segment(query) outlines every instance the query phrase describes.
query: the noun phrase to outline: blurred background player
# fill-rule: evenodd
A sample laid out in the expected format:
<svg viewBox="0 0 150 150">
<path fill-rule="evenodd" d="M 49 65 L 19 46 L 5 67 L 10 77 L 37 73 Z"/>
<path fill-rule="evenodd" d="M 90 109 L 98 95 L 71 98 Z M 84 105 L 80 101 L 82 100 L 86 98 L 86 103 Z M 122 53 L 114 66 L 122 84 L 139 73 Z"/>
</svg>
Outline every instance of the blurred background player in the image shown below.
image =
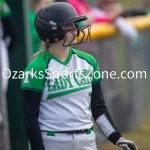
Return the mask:
<svg viewBox="0 0 150 150">
<path fill-rule="evenodd" d="M 32 34 L 30 34 L 32 42 L 32 54 L 33 54 L 39 51 L 40 40 L 35 29 L 34 22 L 34 21 L 36 14 L 40 8 L 41 8 L 45 5 L 49 4 L 53 2 L 53 0 L 30 0 L 30 8 L 29 17 L 30 29 L 30 33 Z"/>
<path fill-rule="evenodd" d="M 68 4 L 69 3 L 74 7 L 78 14 L 78 15 L 82 15 L 86 14 L 88 18 L 85 22 L 84 20 L 84 24 L 89 24 L 90 22 L 90 24 L 98 22 L 109 22 L 109 18 L 105 15 L 97 15 L 93 12 L 91 7 L 86 0 L 68 0 Z"/>
<path fill-rule="evenodd" d="M 116 27 L 121 33 L 124 37 L 130 40 L 132 41 L 130 42 L 136 43 L 139 37 L 138 31 L 122 17 L 120 15 L 123 13 L 124 9 L 123 7 L 118 1 L 114 0 L 96 0 L 96 6 L 97 7 L 93 8 L 93 12 L 98 16 L 101 15 L 105 15 L 109 18 L 109 22 L 115 25 Z"/>
<path fill-rule="evenodd" d="M 0 3 L 0 46 L 1 60 L 0 58 L 1 64 L 1 71 L 3 71 L 5 69 L 9 69 L 9 59 L 8 52 L 10 52 L 12 48 L 15 44 L 17 41 L 17 34 L 15 24 L 11 14 L 11 11 L 8 5 L 5 1 L 6 0 L 1 0 Z M 3 92 L 5 93 L 7 92 L 8 80 L 6 80 L 3 78 L 2 82 Z"/>
<path fill-rule="evenodd" d="M 3 94 L 5 94 L 7 93 L 8 83 L 8 79 L 3 78 L 2 74 L 5 69 L 10 69 L 9 66 L 9 53 L 10 53 L 12 48 L 15 44 L 17 39 L 17 34 L 15 25 L 14 21 L 12 17 L 11 11 L 8 5 L 5 0 L 0 0 L 0 62 L 1 68 L 0 66 L 1 72 L 0 70 L 1 76 L 1 85 L 2 89 L 1 89 Z M 1 108 L 0 109 L 0 122 L 2 122 L 2 121 Z M 7 76 L 7 73 L 5 72 L 6 73 L 5 75 Z"/>
<path fill-rule="evenodd" d="M 130 17 L 141 16 L 150 14 L 150 0 L 142 0 L 141 2 L 141 6 L 139 8 L 125 9 L 121 15 L 123 17 Z"/>
<path fill-rule="evenodd" d="M 32 44 L 32 53 L 36 53 L 39 49 L 40 40 L 35 29 L 34 24 L 34 20 L 37 12 L 43 5 L 43 0 L 30 0 L 30 10 L 29 17 L 30 25 L 30 29 Z"/>
</svg>

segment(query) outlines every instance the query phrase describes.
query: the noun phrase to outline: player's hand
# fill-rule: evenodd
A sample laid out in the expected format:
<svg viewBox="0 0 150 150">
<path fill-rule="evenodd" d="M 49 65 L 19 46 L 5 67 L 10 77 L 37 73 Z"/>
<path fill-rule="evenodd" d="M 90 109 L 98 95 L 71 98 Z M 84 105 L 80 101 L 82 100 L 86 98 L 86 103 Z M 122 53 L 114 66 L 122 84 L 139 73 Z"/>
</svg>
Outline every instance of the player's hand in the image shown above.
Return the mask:
<svg viewBox="0 0 150 150">
<path fill-rule="evenodd" d="M 116 145 L 123 149 L 124 150 L 138 150 L 137 146 L 131 141 L 128 140 L 122 137 L 116 142 Z"/>
</svg>

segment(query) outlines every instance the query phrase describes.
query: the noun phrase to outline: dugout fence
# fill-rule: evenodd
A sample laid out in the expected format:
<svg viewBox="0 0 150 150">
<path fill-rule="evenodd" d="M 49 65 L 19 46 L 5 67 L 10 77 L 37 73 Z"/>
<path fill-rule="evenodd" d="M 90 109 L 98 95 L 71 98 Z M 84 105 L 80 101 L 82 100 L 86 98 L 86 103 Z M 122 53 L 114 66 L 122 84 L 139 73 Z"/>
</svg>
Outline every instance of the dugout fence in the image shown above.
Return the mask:
<svg viewBox="0 0 150 150">
<path fill-rule="evenodd" d="M 150 94 L 149 95 L 150 81 L 149 75 L 150 71 L 150 16 L 149 15 L 145 16 L 141 16 L 133 18 L 127 18 L 128 22 L 138 29 L 139 33 L 139 37 L 134 41 L 130 41 L 129 39 L 125 39 L 122 35 L 120 35 L 115 27 L 110 24 L 94 24 L 91 29 L 92 36 L 92 42 L 79 45 L 76 47 L 93 55 L 97 60 L 102 73 L 107 72 L 108 74 L 103 75 L 103 80 L 102 84 L 104 95 L 105 101 L 108 107 L 110 113 L 118 129 L 122 132 L 126 132 L 136 128 L 137 127 L 146 120 L 150 118 L 150 104 L 149 100 Z M 101 143 L 105 142 L 106 140 L 102 133 L 98 129 L 95 124 L 95 130 L 97 134 L 97 139 L 101 141 Z"/>
</svg>

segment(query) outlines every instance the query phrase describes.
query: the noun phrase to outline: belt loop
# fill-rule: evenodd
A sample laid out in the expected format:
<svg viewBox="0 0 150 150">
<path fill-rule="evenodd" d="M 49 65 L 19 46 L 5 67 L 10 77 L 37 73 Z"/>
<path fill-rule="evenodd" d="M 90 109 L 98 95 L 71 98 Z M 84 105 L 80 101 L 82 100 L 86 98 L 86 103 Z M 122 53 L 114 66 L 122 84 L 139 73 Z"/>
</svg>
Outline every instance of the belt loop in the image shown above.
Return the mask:
<svg viewBox="0 0 150 150">
<path fill-rule="evenodd" d="M 55 136 L 55 132 L 49 131 L 47 132 L 47 136 Z"/>
<path fill-rule="evenodd" d="M 91 134 L 91 129 L 87 129 L 87 134 Z"/>
</svg>

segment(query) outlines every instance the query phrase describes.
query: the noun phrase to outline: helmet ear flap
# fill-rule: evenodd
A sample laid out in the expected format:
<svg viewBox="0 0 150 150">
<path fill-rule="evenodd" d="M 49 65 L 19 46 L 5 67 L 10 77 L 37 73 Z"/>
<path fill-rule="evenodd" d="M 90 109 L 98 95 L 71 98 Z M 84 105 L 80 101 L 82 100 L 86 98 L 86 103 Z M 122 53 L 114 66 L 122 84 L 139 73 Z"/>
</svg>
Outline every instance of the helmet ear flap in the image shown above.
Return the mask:
<svg viewBox="0 0 150 150">
<path fill-rule="evenodd" d="M 51 26 L 52 31 L 52 35 L 51 35 L 55 42 L 59 40 L 62 40 L 65 36 L 65 35 L 62 31 L 57 25 L 55 22 L 51 21 L 49 21 L 49 25 Z"/>
<path fill-rule="evenodd" d="M 59 28 L 56 23 L 50 20 L 49 22 L 45 21 L 43 18 L 38 15 L 37 15 L 34 24 L 35 22 L 35 27 L 38 28 L 38 27 L 41 28 L 41 31 L 39 31 L 37 28 L 37 32 L 40 32 L 39 36 L 40 35 L 43 34 L 41 37 L 42 40 L 48 43 L 53 43 L 59 40 L 61 40 L 65 37 L 64 32 L 63 34 Z M 43 26 L 42 28 L 40 27 Z"/>
</svg>

